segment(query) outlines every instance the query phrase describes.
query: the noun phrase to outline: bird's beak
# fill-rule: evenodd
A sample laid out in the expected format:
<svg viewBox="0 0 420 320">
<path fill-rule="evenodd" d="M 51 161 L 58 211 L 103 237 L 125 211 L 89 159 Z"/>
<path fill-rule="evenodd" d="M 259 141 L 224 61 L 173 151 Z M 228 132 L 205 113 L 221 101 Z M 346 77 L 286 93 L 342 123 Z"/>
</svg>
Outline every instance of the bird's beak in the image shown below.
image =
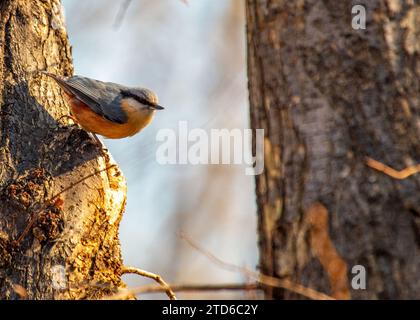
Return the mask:
<svg viewBox="0 0 420 320">
<path fill-rule="evenodd" d="M 162 110 L 165 108 L 159 105 L 150 105 L 149 107 L 152 109 L 158 110 Z"/>
</svg>

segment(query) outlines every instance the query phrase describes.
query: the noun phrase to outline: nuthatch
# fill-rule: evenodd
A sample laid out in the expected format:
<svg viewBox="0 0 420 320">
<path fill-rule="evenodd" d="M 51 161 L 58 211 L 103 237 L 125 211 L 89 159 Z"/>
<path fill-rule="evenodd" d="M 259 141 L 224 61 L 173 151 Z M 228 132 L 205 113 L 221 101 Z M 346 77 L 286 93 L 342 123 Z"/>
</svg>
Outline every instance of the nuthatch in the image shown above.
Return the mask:
<svg viewBox="0 0 420 320">
<path fill-rule="evenodd" d="M 156 110 L 161 110 L 165 108 L 158 105 L 158 100 L 156 95 L 148 89 L 127 87 L 122 85 L 108 82 L 104 82 L 80 76 L 74 76 L 66 78 L 43 71 L 41 72 L 55 80 L 64 91 L 71 108 L 71 113 L 83 129 L 90 132 L 114 139 L 127 137 L 135 134 L 148 125 L 152 120 Z"/>
</svg>

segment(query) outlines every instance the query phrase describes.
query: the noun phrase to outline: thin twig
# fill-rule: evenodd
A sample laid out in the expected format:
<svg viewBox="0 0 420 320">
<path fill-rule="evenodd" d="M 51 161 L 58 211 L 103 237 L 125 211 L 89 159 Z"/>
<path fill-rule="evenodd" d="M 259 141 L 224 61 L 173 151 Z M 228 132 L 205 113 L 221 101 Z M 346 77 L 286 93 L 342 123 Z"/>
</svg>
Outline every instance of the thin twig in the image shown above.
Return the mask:
<svg viewBox="0 0 420 320">
<path fill-rule="evenodd" d="M 207 257 L 207 258 L 220 267 L 226 270 L 243 274 L 251 278 L 253 278 L 261 284 L 273 287 L 282 288 L 301 295 L 314 300 L 335 300 L 334 298 L 326 294 L 322 293 L 310 288 L 298 284 L 286 279 L 282 279 L 276 278 L 252 271 L 246 268 L 235 265 L 224 261 L 217 257 L 213 254 L 203 248 L 199 245 L 190 237 L 181 231 L 179 234 L 180 238 L 184 240 L 192 247 Z"/>
<path fill-rule="evenodd" d="M 387 175 L 395 179 L 397 179 L 402 180 L 407 178 L 410 176 L 420 172 L 420 164 L 419 164 L 412 166 L 406 167 L 406 168 L 399 171 L 392 168 L 380 162 L 368 157 L 366 157 L 366 164 L 370 167 Z"/>
<path fill-rule="evenodd" d="M 173 291 L 169 285 L 169 284 L 164 281 L 160 275 L 149 272 L 138 268 L 132 267 L 126 267 L 124 266 L 121 271 L 121 274 L 129 274 L 127 273 L 135 274 L 155 280 L 161 287 L 163 291 L 165 291 L 168 296 L 170 300 L 176 300 L 176 297 Z"/>
<path fill-rule="evenodd" d="M 226 284 L 169 284 L 170 288 L 175 292 L 206 292 L 210 291 L 237 290 L 245 291 L 256 290 L 262 290 L 260 283 L 244 283 L 232 284 L 228 283 Z M 166 292 L 166 288 L 156 285 L 148 285 L 130 289 L 122 289 L 117 294 L 104 298 L 111 300 L 121 300 L 125 299 L 134 295 L 140 294 L 157 293 Z"/>
<path fill-rule="evenodd" d="M 121 25 L 123 21 L 129 6 L 130 6 L 131 0 L 124 0 L 120 7 L 118 12 L 114 21 L 113 28 L 117 30 Z"/>
<path fill-rule="evenodd" d="M 116 16 L 113 24 L 113 28 L 116 30 L 118 30 L 122 24 L 123 21 L 130 5 L 132 1 L 133 0 L 124 0 L 120 6 L 120 7 Z M 189 1 L 187 0 L 181 0 L 184 4 L 188 6 L 189 5 Z"/>
<path fill-rule="evenodd" d="M 33 225 L 36 221 L 38 217 L 39 213 L 46 209 L 48 206 L 52 204 L 54 200 L 64 193 L 73 188 L 79 184 L 92 177 L 100 173 L 108 170 L 116 166 L 117 165 L 113 164 L 101 170 L 96 170 L 96 171 L 86 176 L 75 182 L 70 184 L 70 185 L 59 192 L 46 201 L 44 205 L 32 215 L 32 217 L 25 229 L 22 233 L 14 243 L 16 245 L 18 245 L 24 238 L 28 233 Z"/>
<path fill-rule="evenodd" d="M 259 283 L 236 283 L 238 284 L 230 283 L 225 284 L 188 284 L 170 285 L 172 290 L 175 292 L 185 292 L 208 291 L 236 290 L 257 290 L 262 289 Z M 154 285 L 152 286 L 145 286 L 132 290 L 133 291 L 138 294 L 141 293 L 156 293 L 164 291 L 164 288 Z"/>
</svg>

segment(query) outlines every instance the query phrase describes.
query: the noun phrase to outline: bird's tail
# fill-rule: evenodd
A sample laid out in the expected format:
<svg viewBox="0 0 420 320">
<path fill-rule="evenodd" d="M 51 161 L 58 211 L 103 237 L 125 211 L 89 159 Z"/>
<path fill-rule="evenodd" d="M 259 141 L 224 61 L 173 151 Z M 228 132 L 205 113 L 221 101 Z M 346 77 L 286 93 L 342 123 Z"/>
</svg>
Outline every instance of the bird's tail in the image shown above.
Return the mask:
<svg viewBox="0 0 420 320">
<path fill-rule="evenodd" d="M 65 78 L 55 74 L 42 70 L 38 71 L 38 72 L 43 74 L 55 80 L 59 86 L 67 92 L 72 94 L 72 89 L 67 83 L 65 80 Z"/>
<path fill-rule="evenodd" d="M 56 75 L 44 70 L 40 70 L 36 72 L 41 73 L 43 73 L 41 74 L 47 75 L 47 76 L 52 78 L 58 82 L 59 80 L 63 80 L 60 76 Z"/>
</svg>

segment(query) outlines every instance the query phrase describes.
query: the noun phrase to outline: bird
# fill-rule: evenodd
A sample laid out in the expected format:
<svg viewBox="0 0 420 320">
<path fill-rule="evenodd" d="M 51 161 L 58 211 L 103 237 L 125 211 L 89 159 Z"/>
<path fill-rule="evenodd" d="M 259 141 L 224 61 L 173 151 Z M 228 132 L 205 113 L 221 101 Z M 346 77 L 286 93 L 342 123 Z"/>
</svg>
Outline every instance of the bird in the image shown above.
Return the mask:
<svg viewBox="0 0 420 320">
<path fill-rule="evenodd" d="M 158 104 L 158 98 L 156 94 L 148 89 L 137 87 L 129 87 L 119 84 L 110 82 L 106 82 L 76 75 L 68 77 L 61 76 L 45 71 L 39 71 L 54 80 L 63 89 L 66 99 L 70 106 L 72 118 L 85 130 L 94 134 L 98 134 L 106 138 L 117 139 L 129 137 L 134 135 L 150 124 L 155 114 L 156 110 L 162 110 L 165 108 Z"/>
</svg>

